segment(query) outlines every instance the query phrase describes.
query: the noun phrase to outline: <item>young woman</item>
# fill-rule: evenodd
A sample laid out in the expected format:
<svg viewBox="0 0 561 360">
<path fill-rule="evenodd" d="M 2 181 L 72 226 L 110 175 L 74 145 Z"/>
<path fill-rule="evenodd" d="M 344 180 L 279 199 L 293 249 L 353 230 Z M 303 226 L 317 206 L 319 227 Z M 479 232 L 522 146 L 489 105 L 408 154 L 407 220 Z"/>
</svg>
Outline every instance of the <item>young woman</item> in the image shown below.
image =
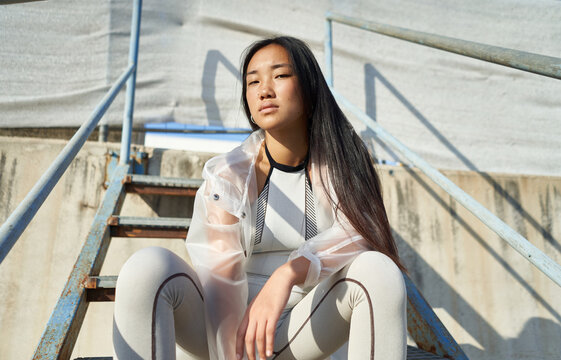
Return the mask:
<svg viewBox="0 0 561 360">
<path fill-rule="evenodd" d="M 116 355 L 121 359 L 169 359 L 175 357 L 175 342 L 192 358 L 215 359 L 267 358 L 282 359 L 325 359 L 348 340 L 349 359 L 406 359 L 406 297 L 400 262 L 384 208 L 379 180 L 367 150 L 334 100 L 312 53 L 302 41 L 289 37 L 277 37 L 256 42 L 246 52 L 242 67 L 242 100 L 244 109 L 254 131 L 240 147 L 208 161 L 203 171 L 204 183 L 197 193 L 194 212 L 187 239 L 187 248 L 195 270 L 169 251 L 159 248 L 142 249 L 128 260 L 119 276 L 115 303 L 114 340 Z"/>
</svg>

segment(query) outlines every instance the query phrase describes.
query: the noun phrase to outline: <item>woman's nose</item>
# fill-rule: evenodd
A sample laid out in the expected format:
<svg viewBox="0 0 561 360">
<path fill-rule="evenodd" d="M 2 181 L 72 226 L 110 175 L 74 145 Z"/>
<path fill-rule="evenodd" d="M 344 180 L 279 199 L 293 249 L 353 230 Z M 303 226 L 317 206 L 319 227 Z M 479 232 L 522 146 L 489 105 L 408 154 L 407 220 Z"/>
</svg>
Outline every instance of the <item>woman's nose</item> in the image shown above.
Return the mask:
<svg viewBox="0 0 561 360">
<path fill-rule="evenodd" d="M 274 91 L 272 87 L 271 87 L 269 83 L 263 82 L 259 90 L 259 98 L 261 99 L 270 98 L 274 97 Z"/>
</svg>

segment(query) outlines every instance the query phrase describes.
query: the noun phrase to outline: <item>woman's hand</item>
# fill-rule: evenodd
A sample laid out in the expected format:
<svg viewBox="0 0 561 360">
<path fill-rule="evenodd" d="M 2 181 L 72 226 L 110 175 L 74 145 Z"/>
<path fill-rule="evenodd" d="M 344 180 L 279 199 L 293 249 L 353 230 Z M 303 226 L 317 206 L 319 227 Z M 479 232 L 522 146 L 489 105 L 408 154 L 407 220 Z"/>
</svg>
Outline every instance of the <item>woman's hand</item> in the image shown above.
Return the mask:
<svg viewBox="0 0 561 360">
<path fill-rule="evenodd" d="M 261 290 L 248 307 L 240 325 L 237 334 L 236 351 L 238 359 L 242 359 L 244 343 L 249 359 L 255 360 L 255 346 L 256 344 L 260 359 L 264 360 L 268 357 L 272 356 L 274 345 L 275 330 L 278 320 L 288 301 L 293 285 L 302 283 L 305 279 L 309 265 L 309 261 L 302 256 L 289 262 L 278 268 L 270 277 Z"/>
</svg>

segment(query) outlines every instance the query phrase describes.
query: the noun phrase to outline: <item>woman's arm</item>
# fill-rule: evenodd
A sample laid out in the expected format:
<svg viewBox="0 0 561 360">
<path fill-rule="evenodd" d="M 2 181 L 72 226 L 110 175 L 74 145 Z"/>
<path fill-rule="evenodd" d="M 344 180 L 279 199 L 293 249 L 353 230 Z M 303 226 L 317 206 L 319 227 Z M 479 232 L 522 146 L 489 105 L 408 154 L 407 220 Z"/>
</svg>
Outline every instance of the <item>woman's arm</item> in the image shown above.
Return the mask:
<svg viewBox="0 0 561 360">
<path fill-rule="evenodd" d="M 245 256 L 241 241 L 241 226 L 238 218 L 226 211 L 220 206 L 220 202 L 224 197 L 220 196 L 216 199 L 209 183 L 205 182 L 198 191 L 195 200 L 195 206 L 186 244 L 192 263 L 199 277 L 203 288 L 206 317 L 206 325 L 210 359 L 233 359 L 235 355 L 235 334 L 244 313 L 247 302 L 247 282 L 244 268 Z"/>
<path fill-rule="evenodd" d="M 261 360 L 271 356 L 273 351 L 276 325 L 281 314 L 286 305 L 293 286 L 301 283 L 305 281 L 310 263 L 304 256 L 288 261 L 288 262 L 276 269 L 247 309 L 237 332 L 236 352 L 238 360 L 242 358 L 244 345 L 250 360 L 255 360 L 255 343 Z"/>
<path fill-rule="evenodd" d="M 307 241 L 291 254 L 289 261 L 275 271 L 249 306 L 246 311 L 237 333 L 236 351 L 239 359 L 243 354 L 244 344 L 250 360 L 255 360 L 255 343 L 261 359 L 271 356 L 274 346 L 274 334 L 277 322 L 288 300 L 293 286 L 298 285 L 305 287 L 315 286 L 320 280 L 325 278 L 347 265 L 360 253 L 369 250 L 367 243 L 349 224 L 336 221 L 333 226 Z"/>
</svg>

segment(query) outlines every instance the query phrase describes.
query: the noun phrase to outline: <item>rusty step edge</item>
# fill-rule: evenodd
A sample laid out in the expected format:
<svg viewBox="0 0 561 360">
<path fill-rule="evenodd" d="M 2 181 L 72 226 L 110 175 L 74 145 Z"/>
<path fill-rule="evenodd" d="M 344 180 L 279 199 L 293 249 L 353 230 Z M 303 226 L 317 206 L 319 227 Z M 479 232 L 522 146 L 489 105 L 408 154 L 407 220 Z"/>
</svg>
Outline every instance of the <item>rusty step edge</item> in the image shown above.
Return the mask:
<svg viewBox="0 0 561 360">
<path fill-rule="evenodd" d="M 125 237 L 148 238 L 174 238 L 185 239 L 190 225 L 191 219 L 187 218 L 178 218 L 162 217 L 156 218 L 119 216 L 113 215 L 107 220 L 110 227 L 112 237 Z"/>
<path fill-rule="evenodd" d="M 413 346 L 407 346 L 407 360 L 448 360 L 448 359 L 432 353 L 423 350 Z"/>
<path fill-rule="evenodd" d="M 88 276 L 85 282 L 86 294 L 86 298 L 88 302 L 113 302 L 115 299 L 115 289 L 116 283 L 118 276 Z"/>
<path fill-rule="evenodd" d="M 110 288 L 115 288 L 116 283 L 118 276 L 88 276 L 86 281 L 85 286 L 87 289 Z"/>
<path fill-rule="evenodd" d="M 179 196 L 195 196 L 196 192 L 202 183 L 202 179 L 177 178 L 130 174 L 125 179 L 125 188 L 128 193 L 147 194 Z"/>
<path fill-rule="evenodd" d="M 447 359 L 419 349 L 415 347 L 411 346 L 407 346 L 407 360 L 447 360 Z M 107 357 L 84 357 L 76 358 L 73 360 L 114 360 L 111 356 Z"/>
</svg>

